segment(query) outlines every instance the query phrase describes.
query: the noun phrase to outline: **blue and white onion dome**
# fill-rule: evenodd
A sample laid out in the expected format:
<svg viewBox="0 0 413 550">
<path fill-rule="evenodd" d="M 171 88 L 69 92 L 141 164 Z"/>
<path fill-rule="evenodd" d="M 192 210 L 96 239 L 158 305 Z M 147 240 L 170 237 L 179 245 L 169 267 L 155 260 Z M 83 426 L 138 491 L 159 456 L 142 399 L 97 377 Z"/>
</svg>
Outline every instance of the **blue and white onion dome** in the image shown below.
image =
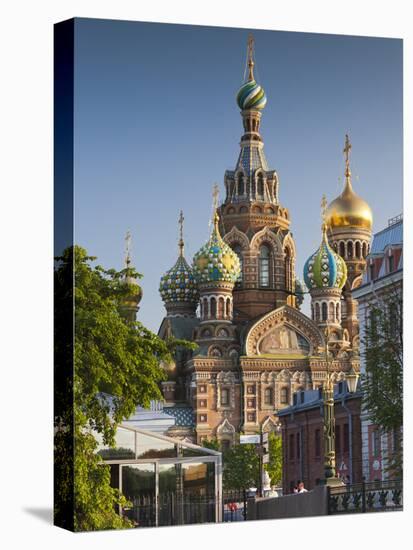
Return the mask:
<svg viewBox="0 0 413 550">
<path fill-rule="evenodd" d="M 224 242 L 219 232 L 218 223 L 220 219 L 216 211 L 214 218 L 214 226 L 209 240 L 195 255 L 193 261 L 193 271 L 198 284 L 202 284 L 216 282 L 226 282 L 235 284 L 240 274 L 241 270 L 240 261 L 236 253 L 232 250 L 230 246 Z"/>
<path fill-rule="evenodd" d="M 163 301 L 167 303 L 185 302 L 190 303 L 198 303 L 199 293 L 193 271 L 185 259 L 181 247 L 181 252 L 174 266 L 161 277 L 159 291 Z"/>
<path fill-rule="evenodd" d="M 309 257 L 304 266 L 304 280 L 309 290 L 315 289 L 332 288 L 342 289 L 347 279 L 347 269 L 345 261 L 329 246 L 326 233 L 327 227 L 323 224 L 323 232 L 322 241 L 317 251 Z"/>
</svg>

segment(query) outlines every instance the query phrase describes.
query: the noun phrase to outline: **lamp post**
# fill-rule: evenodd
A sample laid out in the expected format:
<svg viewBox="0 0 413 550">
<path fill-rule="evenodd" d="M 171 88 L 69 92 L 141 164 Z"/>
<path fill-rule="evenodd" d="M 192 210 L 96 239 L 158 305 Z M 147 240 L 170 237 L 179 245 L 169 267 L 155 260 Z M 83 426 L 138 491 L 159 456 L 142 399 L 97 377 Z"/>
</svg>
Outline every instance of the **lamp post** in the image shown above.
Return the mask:
<svg viewBox="0 0 413 550">
<path fill-rule="evenodd" d="M 323 407 L 324 415 L 323 419 L 324 423 L 323 429 L 324 435 L 324 472 L 326 485 L 333 487 L 345 485 L 337 475 L 336 470 L 335 441 L 334 393 L 333 372 L 331 372 L 330 365 L 329 349 L 328 348 L 330 331 L 327 324 L 324 335 L 326 370 L 326 376 L 323 385 Z M 359 376 L 352 366 L 346 377 L 349 393 L 355 393 Z"/>
</svg>

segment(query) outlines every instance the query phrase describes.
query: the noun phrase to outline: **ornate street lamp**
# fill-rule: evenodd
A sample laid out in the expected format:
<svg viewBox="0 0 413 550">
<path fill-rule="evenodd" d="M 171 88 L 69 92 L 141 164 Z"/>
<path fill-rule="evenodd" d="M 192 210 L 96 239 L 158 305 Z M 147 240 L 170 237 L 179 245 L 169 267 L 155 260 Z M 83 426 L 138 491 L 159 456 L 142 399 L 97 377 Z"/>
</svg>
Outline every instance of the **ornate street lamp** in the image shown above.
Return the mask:
<svg viewBox="0 0 413 550">
<path fill-rule="evenodd" d="M 323 391 L 324 431 L 324 461 L 325 481 L 326 485 L 335 487 L 345 485 L 337 475 L 336 470 L 335 441 L 335 428 L 334 405 L 334 390 L 333 373 L 330 368 L 330 359 L 328 346 L 330 330 L 327 325 L 324 335 L 326 370 L 326 376 L 323 385 Z M 359 375 L 352 366 L 346 377 L 349 392 L 353 393 L 356 391 Z"/>
<path fill-rule="evenodd" d="M 324 424 L 323 428 L 324 434 L 324 472 L 326 485 L 331 486 L 343 486 L 344 484 L 341 479 L 337 476 L 336 469 L 335 444 L 335 428 L 334 405 L 334 389 L 333 374 L 330 368 L 330 361 L 328 345 L 329 343 L 329 329 L 327 325 L 324 335 L 326 370 L 326 376 L 324 381 L 322 394 L 323 398 Z"/>
<path fill-rule="evenodd" d="M 351 393 L 355 393 L 356 391 L 359 377 L 359 373 L 355 371 L 353 365 L 348 373 L 347 372 L 346 378 L 349 392 Z"/>
</svg>

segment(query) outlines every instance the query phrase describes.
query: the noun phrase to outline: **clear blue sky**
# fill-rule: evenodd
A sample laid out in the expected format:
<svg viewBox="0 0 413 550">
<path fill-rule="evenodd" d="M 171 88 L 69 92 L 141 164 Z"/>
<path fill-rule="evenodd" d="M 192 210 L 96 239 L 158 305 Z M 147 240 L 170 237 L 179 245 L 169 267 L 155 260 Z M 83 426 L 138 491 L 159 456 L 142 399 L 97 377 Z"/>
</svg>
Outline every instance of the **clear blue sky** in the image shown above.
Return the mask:
<svg viewBox="0 0 413 550">
<path fill-rule="evenodd" d="M 180 208 L 184 209 L 186 252 L 188 262 L 208 236 L 212 184 L 217 182 L 224 197 L 223 177 L 225 169 L 233 169 L 238 155 L 242 124 L 235 97 L 243 78 L 248 30 L 86 19 L 77 19 L 75 36 L 75 241 L 97 257 L 101 266 L 122 268 L 125 232 L 130 229 L 133 236 L 133 262 L 144 277 L 141 282 L 144 293 L 138 318 L 156 332 L 165 312 L 157 290 L 160 276 L 176 262 L 178 237 L 177 222 Z M 268 163 L 280 176 L 280 202 L 290 210 L 292 231 L 297 245 L 297 274 L 301 279 L 303 263 L 320 243 L 320 200 L 324 192 L 331 201 L 341 192 L 344 163 L 342 152 L 345 132 L 349 133 L 353 145 L 351 162 L 354 188 L 372 206 L 375 232 L 387 224 L 388 218 L 402 212 L 402 40 L 254 30 L 257 78 L 266 91 L 268 102 L 263 114 L 261 129 Z"/>
</svg>

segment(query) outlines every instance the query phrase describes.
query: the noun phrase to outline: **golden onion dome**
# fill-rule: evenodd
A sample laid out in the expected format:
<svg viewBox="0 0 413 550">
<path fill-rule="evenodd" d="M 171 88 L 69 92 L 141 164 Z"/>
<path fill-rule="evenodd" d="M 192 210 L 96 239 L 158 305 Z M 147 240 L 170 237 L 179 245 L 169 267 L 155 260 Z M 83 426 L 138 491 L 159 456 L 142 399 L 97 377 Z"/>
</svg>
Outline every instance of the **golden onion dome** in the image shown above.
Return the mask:
<svg viewBox="0 0 413 550">
<path fill-rule="evenodd" d="M 329 228 L 333 229 L 335 228 L 350 227 L 361 228 L 371 230 L 373 221 L 371 209 L 367 202 L 356 194 L 353 189 L 351 184 L 350 179 L 346 179 L 346 185 L 341 195 L 331 202 L 326 211 L 326 222 Z"/>
<path fill-rule="evenodd" d="M 346 157 L 345 186 L 341 195 L 331 202 L 326 211 L 326 221 L 328 228 L 333 229 L 338 228 L 351 227 L 371 230 L 373 221 L 372 210 L 366 201 L 357 195 L 353 189 L 351 181 L 351 173 L 349 163 L 349 153 L 351 149 L 351 145 L 347 134 L 344 152 Z"/>
</svg>

